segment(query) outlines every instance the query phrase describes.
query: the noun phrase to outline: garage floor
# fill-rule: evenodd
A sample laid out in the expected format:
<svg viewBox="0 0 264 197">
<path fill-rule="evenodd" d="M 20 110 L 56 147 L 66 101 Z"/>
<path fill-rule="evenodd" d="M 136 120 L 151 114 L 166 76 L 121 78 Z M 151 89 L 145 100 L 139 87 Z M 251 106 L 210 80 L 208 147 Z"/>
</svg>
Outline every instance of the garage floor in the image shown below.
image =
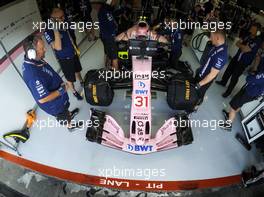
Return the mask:
<svg viewBox="0 0 264 197">
<path fill-rule="evenodd" d="M 35 124 L 31 131 L 31 138 L 27 143 L 21 144 L 20 149 L 22 157 L 18 157 L 15 153 L 7 149 L 3 148 L 0 156 L 6 159 L 38 172 L 56 177 L 68 181 L 73 181 L 78 179 L 77 183 L 86 184 L 91 183 L 102 186 L 102 182 L 96 182 L 95 179 L 99 179 L 106 176 L 103 172 L 107 170 L 112 173 L 108 178 L 118 178 L 118 180 L 133 180 L 145 182 L 148 181 L 159 181 L 165 184 L 173 184 L 175 182 L 175 189 L 178 190 L 182 187 L 176 186 L 179 182 L 197 181 L 193 187 L 197 188 L 206 181 L 207 181 L 210 188 L 210 180 L 218 180 L 219 186 L 229 185 L 233 182 L 238 183 L 242 170 L 254 164 L 261 162 L 260 156 L 256 154 L 256 150 L 246 151 L 235 139 L 235 134 L 242 131 L 240 123 L 240 118 L 238 117 L 233 126 L 233 132 L 226 132 L 218 128 L 214 128 L 214 121 L 211 128 L 193 127 L 194 142 L 190 145 L 167 151 L 143 156 L 133 155 L 104 147 L 97 144 L 88 142 L 85 138 L 86 128 L 82 130 L 72 133 L 68 132 L 66 128 L 40 128 Z M 223 120 L 221 109 L 228 107 L 229 99 L 222 99 L 221 94 L 225 89 L 214 84 L 208 92 L 203 104 L 199 109 L 197 113 L 192 114 L 191 119 L 203 121 L 206 120 Z M 113 104 L 108 108 L 100 108 L 115 117 L 123 128 L 127 128 L 131 101 L 125 97 L 125 90 L 115 91 L 116 95 Z M 101 41 L 98 41 L 88 50 L 91 45 L 84 42 L 82 45 L 82 51 L 86 51 L 81 60 L 84 69 L 83 76 L 89 69 L 102 67 L 103 63 L 103 49 Z M 154 115 L 154 128 L 159 126 L 166 118 L 167 114 L 173 114 L 166 104 L 166 98 L 164 93 L 159 93 L 157 99 L 152 102 Z M 79 107 L 81 111 L 76 119 L 83 120 L 89 120 L 89 110 L 90 106 L 83 101 L 77 101 L 70 93 L 71 109 Z M 154 170 L 158 170 L 158 175 L 142 174 L 138 175 L 124 174 L 120 173 L 113 175 L 115 169 L 120 171 L 127 169 L 131 170 L 139 169 L 144 172 Z M 198 67 L 198 63 L 190 48 L 184 48 L 183 53 L 182 60 L 186 60 L 192 65 L 194 69 Z M 42 120 L 54 120 L 54 118 L 49 116 L 39 109 L 37 112 L 38 122 Z M 225 178 L 231 178 L 232 182 L 226 181 L 225 183 Z M 119 186 L 115 184 L 112 188 Z M 187 188 L 193 186 L 189 184 Z M 239 84 L 240 88 L 243 84 Z"/>
<path fill-rule="evenodd" d="M 42 197 L 112 197 L 175 197 L 179 196 L 198 197 L 212 197 L 210 196 L 219 197 L 262 197 L 264 194 L 264 185 L 260 185 L 249 188 L 242 188 L 236 185 L 231 187 L 219 189 L 212 189 L 193 191 L 169 192 L 159 193 L 149 192 L 149 193 L 137 191 L 119 191 L 102 188 L 85 186 L 63 181 L 53 178 L 44 176 L 30 170 L 26 170 L 23 168 L 17 165 L 4 160 L 0 160 L 0 166 L 2 170 L 0 172 L 0 197 L 36 197 L 34 196 Z"/>
</svg>

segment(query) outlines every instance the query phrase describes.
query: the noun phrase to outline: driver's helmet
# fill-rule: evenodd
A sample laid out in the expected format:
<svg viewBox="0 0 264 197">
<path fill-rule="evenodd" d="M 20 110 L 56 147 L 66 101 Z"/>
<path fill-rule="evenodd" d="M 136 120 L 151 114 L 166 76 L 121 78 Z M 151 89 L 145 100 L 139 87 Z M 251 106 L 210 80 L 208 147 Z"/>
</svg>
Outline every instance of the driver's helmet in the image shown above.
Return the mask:
<svg viewBox="0 0 264 197">
<path fill-rule="evenodd" d="M 136 34 L 136 38 L 145 38 L 143 37 L 148 38 L 149 36 L 149 25 L 146 21 L 146 17 L 140 17 L 140 19 L 137 24 Z"/>
</svg>

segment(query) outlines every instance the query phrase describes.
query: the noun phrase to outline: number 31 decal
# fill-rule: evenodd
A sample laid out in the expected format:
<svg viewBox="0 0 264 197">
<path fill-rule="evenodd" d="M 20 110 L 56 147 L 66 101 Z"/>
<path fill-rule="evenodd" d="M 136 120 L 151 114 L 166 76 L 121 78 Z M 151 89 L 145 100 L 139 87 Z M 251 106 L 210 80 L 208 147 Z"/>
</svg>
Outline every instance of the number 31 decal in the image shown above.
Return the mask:
<svg viewBox="0 0 264 197">
<path fill-rule="evenodd" d="M 146 107 L 147 109 L 148 105 L 148 97 L 136 96 L 134 102 L 135 106 L 138 107 Z"/>
</svg>

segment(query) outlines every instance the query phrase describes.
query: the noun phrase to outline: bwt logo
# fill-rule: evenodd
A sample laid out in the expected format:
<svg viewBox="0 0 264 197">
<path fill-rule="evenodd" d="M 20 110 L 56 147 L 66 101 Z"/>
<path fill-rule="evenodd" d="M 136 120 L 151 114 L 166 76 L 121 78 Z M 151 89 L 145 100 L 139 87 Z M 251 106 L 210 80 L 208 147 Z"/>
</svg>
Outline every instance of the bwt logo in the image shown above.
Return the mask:
<svg viewBox="0 0 264 197">
<path fill-rule="evenodd" d="M 140 95 L 147 95 L 148 94 L 148 90 L 135 90 L 135 94 Z"/>
<path fill-rule="evenodd" d="M 129 151 L 141 152 L 145 152 L 152 151 L 153 147 L 152 145 L 132 145 L 128 144 L 127 147 Z"/>
<path fill-rule="evenodd" d="M 145 83 L 140 81 L 139 83 L 138 81 L 138 86 L 142 88 L 145 88 L 146 87 Z"/>
</svg>

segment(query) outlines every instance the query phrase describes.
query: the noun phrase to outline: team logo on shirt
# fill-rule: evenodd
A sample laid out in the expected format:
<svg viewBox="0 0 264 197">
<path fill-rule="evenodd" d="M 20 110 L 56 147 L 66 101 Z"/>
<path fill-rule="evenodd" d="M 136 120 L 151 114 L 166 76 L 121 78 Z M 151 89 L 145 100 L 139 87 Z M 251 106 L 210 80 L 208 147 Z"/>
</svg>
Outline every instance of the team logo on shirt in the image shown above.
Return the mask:
<svg viewBox="0 0 264 197">
<path fill-rule="evenodd" d="M 42 71 L 46 73 L 52 77 L 53 77 L 53 73 L 48 69 L 44 67 L 43 66 Z"/>
<path fill-rule="evenodd" d="M 107 13 L 107 18 L 110 22 L 111 21 L 113 20 L 113 16 L 109 13 Z"/>
<path fill-rule="evenodd" d="M 220 69 L 222 67 L 223 63 L 223 59 L 219 58 L 218 58 L 217 62 L 216 67 Z"/>
<path fill-rule="evenodd" d="M 260 79 L 264 78 L 264 74 L 262 73 L 263 74 L 258 74 L 256 77 L 256 79 Z"/>
<path fill-rule="evenodd" d="M 48 42 L 48 43 L 52 42 L 52 40 L 48 33 L 47 32 L 43 33 L 45 34 L 45 37 Z"/>
<path fill-rule="evenodd" d="M 46 93 L 43 86 L 39 80 L 36 80 L 35 83 L 36 86 L 35 86 L 38 93 L 40 97 L 43 97 Z"/>
<path fill-rule="evenodd" d="M 256 45 L 256 43 L 252 42 L 254 43 L 250 43 L 249 46 L 250 48 L 254 48 Z"/>
</svg>

